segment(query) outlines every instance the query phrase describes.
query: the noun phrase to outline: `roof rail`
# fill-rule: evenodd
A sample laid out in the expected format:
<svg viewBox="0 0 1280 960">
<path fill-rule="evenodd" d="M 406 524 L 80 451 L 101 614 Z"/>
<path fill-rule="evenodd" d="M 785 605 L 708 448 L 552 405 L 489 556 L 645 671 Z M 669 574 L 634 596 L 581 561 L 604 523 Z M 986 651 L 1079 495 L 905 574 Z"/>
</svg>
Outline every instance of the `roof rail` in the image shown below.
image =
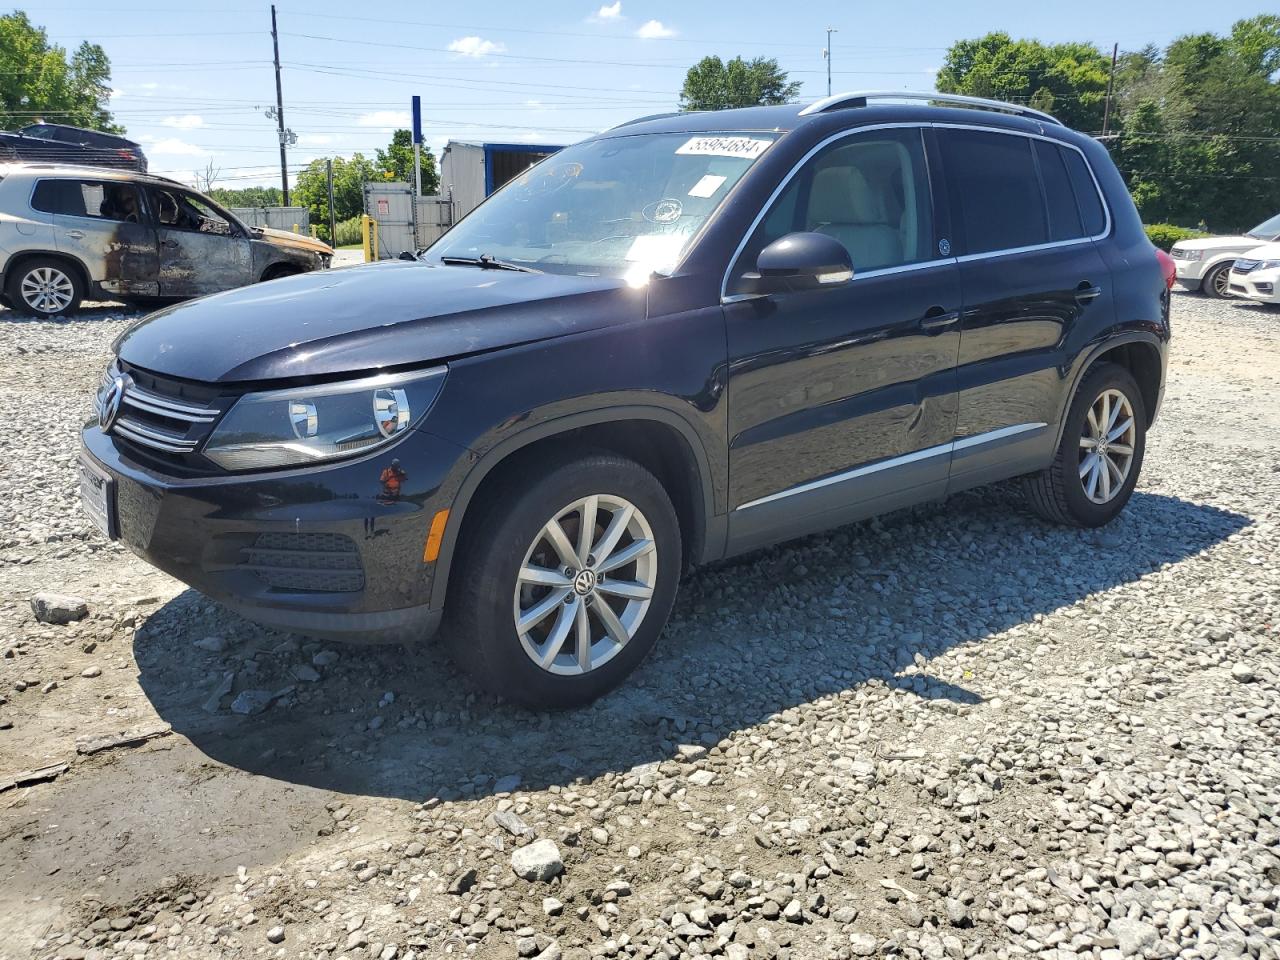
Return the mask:
<svg viewBox="0 0 1280 960">
<path fill-rule="evenodd" d="M 610 130 L 649 121 L 674 117 L 686 112 L 697 112 L 695 111 L 673 111 L 653 114 L 627 120 L 613 126 Z"/>
<path fill-rule="evenodd" d="M 1062 122 L 1051 114 L 1021 105 L 992 99 L 947 93 L 878 90 L 880 91 L 855 91 L 832 95 L 814 102 L 800 111 L 800 116 L 807 116 L 842 108 L 867 106 L 870 100 L 888 100 L 897 99 L 929 101 L 952 105 L 1000 111 L 1064 126 Z"/>
</svg>

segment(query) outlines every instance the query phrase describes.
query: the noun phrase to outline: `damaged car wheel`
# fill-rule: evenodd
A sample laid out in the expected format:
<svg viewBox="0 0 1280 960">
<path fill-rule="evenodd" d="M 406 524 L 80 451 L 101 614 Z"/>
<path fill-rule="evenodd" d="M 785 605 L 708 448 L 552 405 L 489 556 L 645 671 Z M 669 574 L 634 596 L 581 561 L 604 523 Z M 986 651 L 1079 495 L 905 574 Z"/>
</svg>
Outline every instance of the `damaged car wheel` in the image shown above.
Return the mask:
<svg viewBox="0 0 1280 960">
<path fill-rule="evenodd" d="M 6 291 L 7 295 L 19 312 L 40 317 L 51 317 L 75 311 L 82 301 L 84 291 L 77 272 L 62 261 L 55 258 L 40 257 L 29 260 L 11 275 Z"/>
</svg>

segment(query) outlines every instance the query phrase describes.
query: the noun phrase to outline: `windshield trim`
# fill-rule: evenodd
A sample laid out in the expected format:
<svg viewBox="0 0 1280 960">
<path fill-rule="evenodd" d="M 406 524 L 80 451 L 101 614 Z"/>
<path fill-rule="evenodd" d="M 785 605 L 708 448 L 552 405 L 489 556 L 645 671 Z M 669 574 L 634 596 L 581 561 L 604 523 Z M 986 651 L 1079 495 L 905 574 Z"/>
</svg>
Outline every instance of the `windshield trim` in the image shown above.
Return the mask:
<svg viewBox="0 0 1280 960">
<path fill-rule="evenodd" d="M 792 130 L 779 127 L 766 128 L 758 127 L 700 128 L 676 131 L 646 131 L 640 130 L 620 132 L 620 128 L 614 128 L 565 146 L 562 150 L 543 158 L 524 172 L 532 171 L 560 155 L 563 151 L 590 143 L 644 137 L 675 136 L 721 136 L 758 134 L 772 136 L 772 142 L 746 169 L 703 223 L 689 238 L 676 262 L 666 271 L 652 271 L 651 275 L 667 277 L 678 274 L 701 242 L 708 229 L 712 227 L 758 165 Z M 442 264 L 442 255 L 432 252 L 446 237 L 506 188 L 507 184 L 490 194 L 417 255 L 419 260 Z"/>
</svg>

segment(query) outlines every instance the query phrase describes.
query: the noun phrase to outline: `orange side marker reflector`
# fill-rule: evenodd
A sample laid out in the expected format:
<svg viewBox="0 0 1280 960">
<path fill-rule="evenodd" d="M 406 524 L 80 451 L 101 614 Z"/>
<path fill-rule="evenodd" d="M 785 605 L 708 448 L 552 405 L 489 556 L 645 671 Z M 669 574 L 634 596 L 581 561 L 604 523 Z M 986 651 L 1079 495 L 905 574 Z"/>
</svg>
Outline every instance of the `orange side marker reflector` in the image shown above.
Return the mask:
<svg viewBox="0 0 1280 960">
<path fill-rule="evenodd" d="M 449 513 L 447 508 L 436 513 L 431 523 L 428 537 L 425 544 L 423 558 L 424 562 L 429 563 L 435 562 L 438 558 Z"/>
</svg>

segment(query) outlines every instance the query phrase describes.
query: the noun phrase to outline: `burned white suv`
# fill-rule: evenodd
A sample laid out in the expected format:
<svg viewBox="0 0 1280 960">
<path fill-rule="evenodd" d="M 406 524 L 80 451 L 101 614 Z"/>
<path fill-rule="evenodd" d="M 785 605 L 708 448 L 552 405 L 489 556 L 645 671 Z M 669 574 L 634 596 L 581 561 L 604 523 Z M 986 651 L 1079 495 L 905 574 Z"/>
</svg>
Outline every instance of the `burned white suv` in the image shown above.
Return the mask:
<svg viewBox="0 0 1280 960">
<path fill-rule="evenodd" d="M 83 298 L 117 300 L 141 305 L 201 296 L 257 282 L 328 267 L 334 251 L 322 241 L 286 232 L 248 226 L 205 196 L 167 178 L 129 171 L 47 164 L 1 164 L 0 173 L 0 302 L 21 312 L 49 318 L 76 310 Z"/>
</svg>

